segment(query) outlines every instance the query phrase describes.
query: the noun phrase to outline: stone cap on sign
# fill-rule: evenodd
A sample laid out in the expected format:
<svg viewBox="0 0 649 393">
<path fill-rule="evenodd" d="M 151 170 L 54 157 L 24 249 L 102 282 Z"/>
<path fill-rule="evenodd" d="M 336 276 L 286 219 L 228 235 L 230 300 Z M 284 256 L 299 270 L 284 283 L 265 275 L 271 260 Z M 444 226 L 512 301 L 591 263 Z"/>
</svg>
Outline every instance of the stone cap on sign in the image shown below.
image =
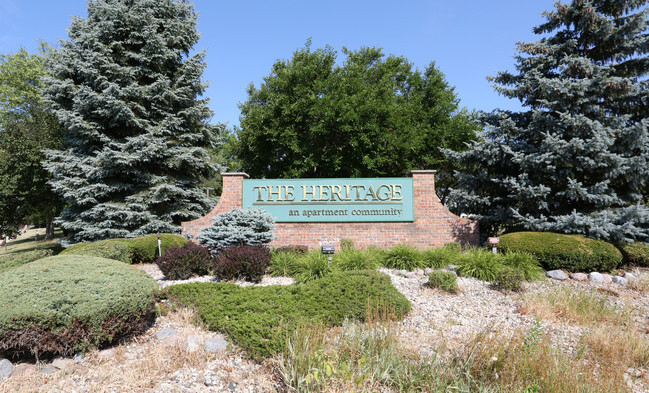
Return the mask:
<svg viewBox="0 0 649 393">
<path fill-rule="evenodd" d="M 225 172 L 220 174 L 222 175 L 220 176 L 240 176 L 246 178 L 246 179 L 251 177 L 246 173 L 244 172 Z"/>
<path fill-rule="evenodd" d="M 418 174 L 434 174 L 438 171 L 434 170 L 412 170 L 408 172 L 409 175 Z"/>
</svg>

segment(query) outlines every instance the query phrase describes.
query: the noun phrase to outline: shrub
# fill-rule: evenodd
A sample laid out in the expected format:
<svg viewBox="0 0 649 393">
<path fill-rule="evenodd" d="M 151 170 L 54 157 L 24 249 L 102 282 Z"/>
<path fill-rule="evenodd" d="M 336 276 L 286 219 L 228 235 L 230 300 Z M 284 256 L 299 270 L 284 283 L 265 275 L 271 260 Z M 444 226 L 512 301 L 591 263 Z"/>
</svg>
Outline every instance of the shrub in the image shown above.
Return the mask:
<svg viewBox="0 0 649 393">
<path fill-rule="evenodd" d="M 438 288 L 448 292 L 452 292 L 453 293 L 457 291 L 457 277 L 454 273 L 450 272 L 442 271 L 433 271 L 429 276 L 428 285 L 433 288 Z"/>
<path fill-rule="evenodd" d="M 517 251 L 527 252 L 535 256 L 545 270 L 562 269 L 570 271 L 609 271 L 619 265 L 622 260 L 622 255 L 616 247 L 609 243 L 599 240 L 590 239 L 580 235 L 567 235 L 555 233 L 533 232 L 516 232 L 501 236 L 499 248 L 506 252 Z"/>
<path fill-rule="evenodd" d="M 274 250 L 282 252 L 288 252 L 296 254 L 304 254 L 308 252 L 309 250 L 307 246 L 301 245 L 290 245 L 288 246 L 278 247 L 274 249 Z"/>
<path fill-rule="evenodd" d="M 460 255 L 457 261 L 458 265 L 457 270 L 458 274 L 474 277 L 484 281 L 492 281 L 496 279 L 498 273 L 502 267 L 502 265 L 491 251 L 484 249 L 473 249 L 467 251 Z"/>
<path fill-rule="evenodd" d="M 273 232 L 275 227 L 273 217 L 261 209 L 247 209 L 243 210 L 235 209 L 225 213 L 219 214 L 213 218 L 213 224 L 207 227 L 203 228 L 197 238 L 200 243 L 211 249 L 214 254 L 231 246 L 236 245 L 257 245 L 270 243 L 274 238 Z"/>
<path fill-rule="evenodd" d="M 332 271 L 327 255 L 322 254 L 320 250 L 312 250 L 298 258 L 295 268 L 292 274 L 296 282 L 303 283 L 316 279 L 321 278 L 328 274 Z"/>
<path fill-rule="evenodd" d="M 354 248 L 347 247 L 333 256 L 333 267 L 338 270 L 344 271 L 353 270 L 372 270 L 376 269 L 380 266 L 377 260 L 371 257 L 371 256 L 368 252 Z"/>
<path fill-rule="evenodd" d="M 281 248 L 271 250 L 272 255 L 269 264 L 269 271 L 270 275 L 275 277 L 280 276 L 292 276 L 296 270 L 296 267 L 299 256 L 297 252 L 285 250 Z"/>
<path fill-rule="evenodd" d="M 263 276 L 271 259 L 271 255 L 270 251 L 266 246 L 260 245 L 244 245 L 240 246 L 233 246 L 229 247 L 217 255 L 215 260 L 214 267 L 215 273 L 220 279 L 229 280 L 243 279 L 255 282 L 259 282 Z"/>
<path fill-rule="evenodd" d="M 634 242 L 632 243 L 627 243 L 620 247 L 625 263 L 645 267 L 649 267 L 649 245 L 644 243 L 638 242 Z"/>
<path fill-rule="evenodd" d="M 512 268 L 519 272 L 523 275 L 524 280 L 531 281 L 544 279 L 545 275 L 544 272 L 537 259 L 531 254 L 524 252 L 509 252 L 505 254 L 499 254 L 499 258 L 502 264 Z"/>
<path fill-rule="evenodd" d="M 207 275 L 213 268 L 213 263 L 211 255 L 207 248 L 192 242 L 188 242 L 181 247 L 172 247 L 166 250 L 163 256 L 157 258 L 156 263 L 167 279 L 174 280 L 184 280 L 196 275 Z"/>
<path fill-rule="evenodd" d="M 386 254 L 383 263 L 385 267 L 389 268 L 402 270 L 403 269 L 410 271 L 422 267 L 422 259 L 421 252 L 412 246 L 399 244 L 391 248 Z"/>
<path fill-rule="evenodd" d="M 302 323 L 323 323 L 329 326 L 340 325 L 347 319 L 364 321 L 369 310 L 390 310 L 395 318 L 401 318 L 411 307 L 407 299 L 392 286 L 390 279 L 387 275 L 374 271 L 355 271 L 351 272 L 334 272 L 322 278 L 314 280 L 302 285 L 255 287 L 242 287 L 226 283 L 194 283 L 172 286 L 165 289 L 165 295 L 185 305 L 195 307 L 201 320 L 207 324 L 210 329 L 227 333 L 231 339 L 248 352 L 251 357 L 262 359 L 286 350 L 287 336 Z"/>
<path fill-rule="evenodd" d="M 355 247 L 355 243 L 353 239 L 347 238 L 341 238 L 340 240 L 341 250 L 350 249 L 354 249 Z"/>
<path fill-rule="evenodd" d="M 158 248 L 158 240 L 157 235 L 150 235 L 141 237 L 125 239 L 114 239 L 114 241 L 118 241 L 124 243 L 128 246 L 131 257 L 132 263 L 153 263 L 159 255 Z M 173 234 L 161 234 L 160 236 L 162 253 L 164 254 L 166 250 L 172 247 L 181 247 L 189 241 L 182 236 Z"/>
<path fill-rule="evenodd" d="M 518 292 L 522 291 L 522 284 L 525 279 L 524 274 L 518 269 L 514 267 L 510 266 L 503 266 L 497 273 L 495 278 L 493 281 L 493 288 L 505 292 Z"/>
<path fill-rule="evenodd" d="M 50 249 L 36 249 L 38 250 L 9 254 L 0 256 L 0 274 L 10 269 L 47 257 L 52 255 L 53 251 Z"/>
<path fill-rule="evenodd" d="M 38 260 L 15 268 L 0 274 L 0 352 L 11 355 L 28 352 L 36 354 L 68 355 L 106 343 L 111 343 L 124 336 L 144 332 L 153 321 L 153 295 L 157 289 L 157 283 L 144 273 L 121 262 L 102 258 L 73 255 L 61 255 Z"/>
<path fill-rule="evenodd" d="M 131 253 L 129 249 L 129 246 L 119 241 L 113 240 L 104 240 L 88 243 L 80 243 L 72 246 L 62 251 L 59 255 L 64 255 L 68 254 L 73 255 L 78 255 L 99 257 L 108 259 L 117 260 L 126 263 L 131 263 Z"/>
<path fill-rule="evenodd" d="M 440 248 L 434 248 L 428 249 L 422 252 L 421 256 L 422 260 L 422 267 L 427 267 L 437 269 L 443 268 L 447 266 L 455 263 L 460 254 L 461 250 L 453 246 L 445 246 Z M 452 244 L 458 244 L 456 243 L 449 243 Z"/>
</svg>

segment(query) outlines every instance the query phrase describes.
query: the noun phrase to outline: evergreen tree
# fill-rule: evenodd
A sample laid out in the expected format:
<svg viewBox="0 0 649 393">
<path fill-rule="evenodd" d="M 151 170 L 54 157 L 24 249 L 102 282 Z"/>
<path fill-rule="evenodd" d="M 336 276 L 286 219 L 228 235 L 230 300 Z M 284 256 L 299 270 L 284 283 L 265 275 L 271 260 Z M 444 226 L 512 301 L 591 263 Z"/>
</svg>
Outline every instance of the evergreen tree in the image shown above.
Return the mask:
<svg viewBox="0 0 649 393">
<path fill-rule="evenodd" d="M 461 210 L 481 215 L 483 232 L 496 233 L 501 229 L 523 229 L 576 233 L 617 242 L 635 239 L 648 240 L 649 211 L 642 201 L 649 177 L 649 150 L 647 78 L 649 69 L 649 42 L 646 0 L 575 0 L 568 4 L 557 3 L 555 9 L 544 14 L 547 21 L 533 31 L 545 37 L 538 41 L 518 44 L 517 73 L 501 72 L 492 78 L 499 93 L 507 97 L 519 99 L 526 109 L 522 112 L 496 111 L 484 116 L 486 131 L 484 140 L 473 144 L 467 153 L 450 154 L 468 169 L 459 175 L 461 190 L 455 196 Z"/>
<path fill-rule="evenodd" d="M 198 217 L 206 211 L 208 203 L 204 194 L 197 186 L 201 178 L 209 177 L 214 168 L 209 162 L 207 148 L 213 147 L 215 136 L 207 121 L 212 114 L 205 99 L 199 99 L 207 85 L 200 79 L 205 67 L 204 52 L 188 56 L 199 37 L 196 27 L 197 14 L 188 2 L 168 0 L 91 0 L 88 4 L 88 18 L 74 18 L 69 29 L 69 40 L 61 42 L 61 49 L 54 51 L 49 65 L 54 76 L 46 81 L 45 97 L 64 128 L 64 150 L 49 151 L 46 166 L 53 176 L 52 187 L 64 197 L 67 205 L 58 221 L 74 242 L 119 237 L 132 237 L 158 232 L 178 232 L 180 222 Z"/>
</svg>

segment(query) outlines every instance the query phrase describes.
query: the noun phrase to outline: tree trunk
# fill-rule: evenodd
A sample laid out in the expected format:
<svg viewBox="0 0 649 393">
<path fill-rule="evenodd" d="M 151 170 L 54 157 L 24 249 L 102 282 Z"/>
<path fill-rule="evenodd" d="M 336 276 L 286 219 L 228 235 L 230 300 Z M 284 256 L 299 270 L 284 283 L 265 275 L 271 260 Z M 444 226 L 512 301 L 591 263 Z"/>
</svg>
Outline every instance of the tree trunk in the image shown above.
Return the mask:
<svg viewBox="0 0 649 393">
<path fill-rule="evenodd" d="M 53 240 L 54 236 L 54 218 L 52 217 L 48 217 L 47 219 L 46 228 L 45 241 L 49 240 Z"/>
</svg>

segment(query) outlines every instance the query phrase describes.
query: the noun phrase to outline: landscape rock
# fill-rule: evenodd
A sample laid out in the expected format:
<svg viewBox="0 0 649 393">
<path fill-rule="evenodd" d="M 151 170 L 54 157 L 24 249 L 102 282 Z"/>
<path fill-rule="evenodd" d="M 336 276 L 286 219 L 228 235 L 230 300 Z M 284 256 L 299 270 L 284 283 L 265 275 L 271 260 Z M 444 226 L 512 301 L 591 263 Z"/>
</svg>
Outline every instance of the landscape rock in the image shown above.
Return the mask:
<svg viewBox="0 0 649 393">
<path fill-rule="evenodd" d="M 566 275 L 566 273 L 561 270 L 552 270 L 545 273 L 550 278 L 557 280 L 561 280 L 562 281 L 568 279 L 568 275 Z"/>
<path fill-rule="evenodd" d="M 604 280 L 603 275 L 597 272 L 592 272 L 588 275 L 588 279 L 592 282 L 597 283 L 603 283 Z"/>
<path fill-rule="evenodd" d="M 405 277 L 408 272 L 408 271 L 404 269 L 405 270 L 399 270 L 398 273 L 400 275 L 404 277 Z"/>
<path fill-rule="evenodd" d="M 99 351 L 98 356 L 101 359 L 106 360 L 114 357 L 115 355 L 115 349 L 113 348 L 110 348 L 106 349 Z"/>
<path fill-rule="evenodd" d="M 54 359 L 51 365 L 56 368 L 58 369 L 62 369 L 63 370 L 68 368 L 74 364 L 74 360 L 66 358 L 57 358 L 55 359 Z"/>
<path fill-rule="evenodd" d="M 603 283 L 612 283 L 612 276 L 604 273 L 605 274 L 602 274 Z"/>
<path fill-rule="evenodd" d="M 570 276 L 570 278 L 576 281 L 586 281 L 588 280 L 588 276 L 584 273 L 572 273 L 568 276 Z"/>
<path fill-rule="evenodd" d="M 201 345 L 202 337 L 199 335 L 189 335 L 184 341 L 182 347 L 185 351 L 192 353 L 193 353 L 199 350 Z"/>
<path fill-rule="evenodd" d="M 155 334 L 156 338 L 159 340 L 176 335 L 177 334 L 177 330 L 173 328 L 163 328 Z"/>
<path fill-rule="evenodd" d="M 11 375 L 14 368 L 12 363 L 7 359 L 0 359 L 0 379 L 7 378 Z"/>
<path fill-rule="evenodd" d="M 626 278 L 628 282 L 629 281 L 634 280 L 638 278 L 635 274 L 627 272 L 621 277 Z"/>
<path fill-rule="evenodd" d="M 628 280 L 626 278 L 619 276 L 615 276 L 613 277 L 612 278 L 612 282 L 615 283 L 622 285 L 626 285 Z"/>
<path fill-rule="evenodd" d="M 415 274 L 420 276 L 424 275 L 424 271 L 422 269 L 418 269 L 418 268 L 414 270 Z"/>
<path fill-rule="evenodd" d="M 433 269 L 431 268 L 425 268 L 424 271 L 424 275 L 430 275 L 433 271 Z"/>
<path fill-rule="evenodd" d="M 50 374 L 55 372 L 58 370 L 53 366 L 50 365 L 43 368 L 39 371 L 39 374 Z"/>
<path fill-rule="evenodd" d="M 35 374 L 38 370 L 36 366 L 28 363 L 22 363 L 15 366 L 14 365 L 13 371 L 11 374 L 12 377 L 27 376 Z"/>
<path fill-rule="evenodd" d="M 75 364 L 85 364 L 85 359 L 84 361 L 85 355 L 85 354 L 81 352 L 79 352 L 74 356 L 73 360 Z"/>
<path fill-rule="evenodd" d="M 228 343 L 226 340 L 220 337 L 214 337 L 216 338 L 211 338 L 206 341 L 204 345 L 204 348 L 206 352 L 212 353 L 225 350 L 227 349 Z"/>
<path fill-rule="evenodd" d="M 183 342 L 183 338 L 179 335 L 176 335 L 172 336 L 166 337 L 161 340 L 160 339 L 161 344 L 165 347 L 175 347 L 180 346 Z"/>
<path fill-rule="evenodd" d="M 404 276 L 404 277 L 409 278 L 415 278 L 417 276 L 415 272 L 407 272 Z"/>
</svg>

